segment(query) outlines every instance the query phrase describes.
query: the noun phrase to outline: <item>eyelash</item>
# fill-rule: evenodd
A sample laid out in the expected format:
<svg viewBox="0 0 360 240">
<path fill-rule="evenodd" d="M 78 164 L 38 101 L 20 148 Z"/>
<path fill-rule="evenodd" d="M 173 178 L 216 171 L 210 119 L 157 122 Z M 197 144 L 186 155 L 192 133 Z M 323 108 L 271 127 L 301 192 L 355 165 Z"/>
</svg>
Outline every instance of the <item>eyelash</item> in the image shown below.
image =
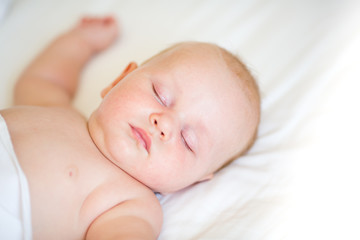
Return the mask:
<svg viewBox="0 0 360 240">
<path fill-rule="evenodd" d="M 160 95 L 156 89 L 155 85 L 153 83 L 152 88 L 157 100 L 163 105 L 166 106 L 166 102 L 164 98 L 161 96 Z"/>
<path fill-rule="evenodd" d="M 185 146 L 189 151 L 193 152 L 192 148 L 191 148 L 184 137 L 183 133 L 181 133 L 181 137 L 183 142 Z"/>
</svg>

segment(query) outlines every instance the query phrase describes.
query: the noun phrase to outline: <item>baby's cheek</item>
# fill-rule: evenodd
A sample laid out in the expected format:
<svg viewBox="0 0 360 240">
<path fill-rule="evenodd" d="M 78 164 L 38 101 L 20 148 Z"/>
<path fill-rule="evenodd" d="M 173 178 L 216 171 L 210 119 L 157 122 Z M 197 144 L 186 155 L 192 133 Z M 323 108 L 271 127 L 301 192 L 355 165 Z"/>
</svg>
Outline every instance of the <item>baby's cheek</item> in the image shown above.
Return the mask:
<svg viewBox="0 0 360 240">
<path fill-rule="evenodd" d="M 130 161 L 130 159 L 134 159 L 136 157 L 133 144 L 132 145 L 133 140 L 129 137 L 124 134 L 113 134 L 113 132 L 109 132 L 106 137 L 105 146 L 107 150 L 109 153 L 109 157 L 111 161 L 115 164 L 119 166 L 123 164 L 124 164 L 125 161 Z"/>
</svg>

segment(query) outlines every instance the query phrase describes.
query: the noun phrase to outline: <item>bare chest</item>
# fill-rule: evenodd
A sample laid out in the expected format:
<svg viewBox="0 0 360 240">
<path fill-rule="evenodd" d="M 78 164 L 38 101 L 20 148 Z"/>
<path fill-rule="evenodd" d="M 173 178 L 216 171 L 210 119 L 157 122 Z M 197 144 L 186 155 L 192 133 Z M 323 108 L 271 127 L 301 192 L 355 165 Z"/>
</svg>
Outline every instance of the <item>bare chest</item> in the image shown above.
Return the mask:
<svg viewBox="0 0 360 240">
<path fill-rule="evenodd" d="M 29 183 L 34 239 L 52 239 L 57 236 L 61 239 L 82 239 L 85 235 L 87 229 L 93 220 L 104 212 L 130 197 L 136 189 L 143 188 L 140 184 L 109 161 L 100 153 L 92 142 L 88 135 L 85 122 L 76 118 L 71 120 L 71 115 L 66 120 L 48 116 L 48 118 L 44 117 L 36 121 L 29 120 L 27 124 L 19 125 L 15 123 L 9 124 L 9 129 L 17 157 Z"/>
</svg>

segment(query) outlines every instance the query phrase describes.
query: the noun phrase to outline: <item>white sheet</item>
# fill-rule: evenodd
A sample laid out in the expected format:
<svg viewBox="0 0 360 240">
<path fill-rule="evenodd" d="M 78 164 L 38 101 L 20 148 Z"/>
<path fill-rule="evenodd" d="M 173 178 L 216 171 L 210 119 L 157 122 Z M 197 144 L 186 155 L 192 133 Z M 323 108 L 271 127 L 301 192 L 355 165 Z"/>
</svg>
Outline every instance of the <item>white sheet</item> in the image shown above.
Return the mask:
<svg viewBox="0 0 360 240">
<path fill-rule="evenodd" d="M 99 91 L 113 79 L 130 60 L 141 62 L 158 51 L 178 41 L 193 40 L 214 42 L 240 55 L 250 67 L 258 79 L 262 94 L 262 118 L 258 141 L 248 155 L 239 159 L 209 182 L 203 183 L 181 192 L 162 197 L 165 219 L 161 239 L 359 239 L 360 212 L 359 175 L 359 120 L 360 32 L 360 2 L 355 0 L 303 1 L 288 0 L 194 1 L 187 0 L 177 1 L 86 0 L 76 1 L 18 0 L 11 3 L 0 25 L 0 108 L 10 106 L 14 82 L 29 61 L 55 36 L 73 24 L 81 15 L 112 13 L 121 21 L 122 37 L 114 46 L 93 60 L 85 70 L 75 105 L 87 116 L 100 103 Z"/>
<path fill-rule="evenodd" d="M 23 240 L 32 240 L 32 232 L 30 198 L 28 183 L 25 175 L 20 166 L 17 159 L 6 123 L 2 116 L 0 114 L 0 227 L 0 239 Z"/>
</svg>

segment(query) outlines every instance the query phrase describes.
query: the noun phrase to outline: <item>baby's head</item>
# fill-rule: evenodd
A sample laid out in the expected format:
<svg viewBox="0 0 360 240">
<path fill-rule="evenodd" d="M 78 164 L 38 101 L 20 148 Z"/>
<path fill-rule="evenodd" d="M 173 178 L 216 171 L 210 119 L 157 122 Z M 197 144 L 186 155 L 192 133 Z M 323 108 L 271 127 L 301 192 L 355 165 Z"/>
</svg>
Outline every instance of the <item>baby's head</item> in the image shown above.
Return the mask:
<svg viewBox="0 0 360 240">
<path fill-rule="evenodd" d="M 235 57 L 224 49 L 212 44 L 188 42 L 176 45 L 154 56 L 139 67 L 132 63 L 124 70 L 123 74 L 101 93 L 104 98 L 98 109 L 92 114 L 89 120 L 89 131 L 95 143 L 106 157 L 129 174 L 155 191 L 162 192 L 172 192 L 183 188 L 200 181 L 210 179 L 217 170 L 233 159 L 246 151 L 252 144 L 255 138 L 260 114 L 260 100 L 256 83 L 244 65 Z"/>
</svg>

